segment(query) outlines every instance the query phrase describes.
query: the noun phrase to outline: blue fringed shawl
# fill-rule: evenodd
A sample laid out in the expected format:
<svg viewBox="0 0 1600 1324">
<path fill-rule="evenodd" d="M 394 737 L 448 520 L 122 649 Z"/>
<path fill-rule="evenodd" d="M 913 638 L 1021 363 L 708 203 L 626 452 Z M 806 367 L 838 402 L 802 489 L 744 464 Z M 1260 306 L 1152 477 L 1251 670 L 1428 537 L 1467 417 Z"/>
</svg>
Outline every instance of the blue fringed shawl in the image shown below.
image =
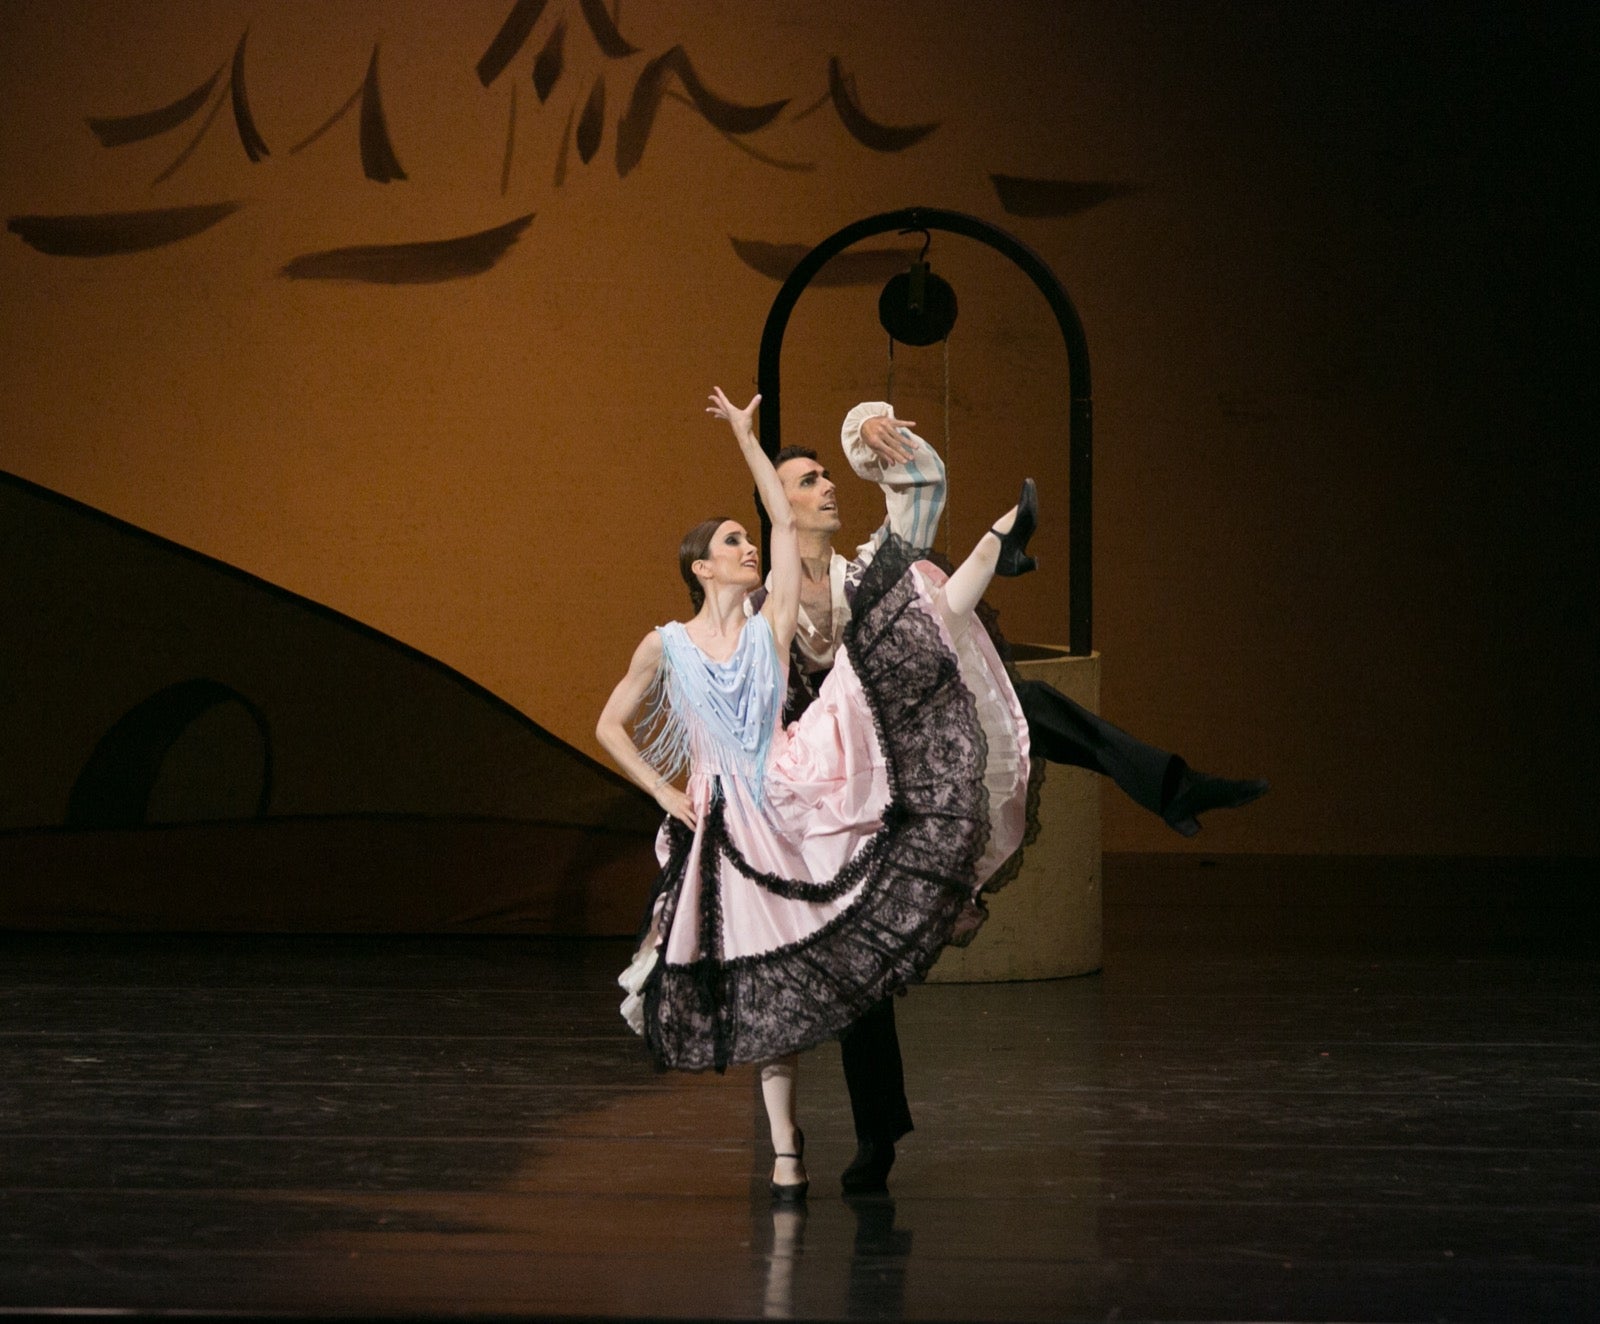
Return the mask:
<svg viewBox="0 0 1600 1324">
<path fill-rule="evenodd" d="M 712 661 L 689 637 L 682 623 L 672 622 L 657 628 L 663 643 L 662 660 L 638 726 L 642 756 L 661 773 L 674 778 L 692 764 L 740 778 L 756 802 L 761 802 L 762 783 L 781 695 L 776 645 L 765 617 L 756 612 L 748 620 L 733 654 L 723 662 Z"/>
</svg>

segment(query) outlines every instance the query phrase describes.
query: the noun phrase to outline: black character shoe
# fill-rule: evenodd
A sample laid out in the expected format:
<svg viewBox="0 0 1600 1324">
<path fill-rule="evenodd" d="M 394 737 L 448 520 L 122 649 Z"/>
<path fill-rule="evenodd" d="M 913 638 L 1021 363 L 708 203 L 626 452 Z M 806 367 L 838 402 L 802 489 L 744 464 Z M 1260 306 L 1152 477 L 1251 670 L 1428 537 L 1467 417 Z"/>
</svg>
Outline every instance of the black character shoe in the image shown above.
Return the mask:
<svg viewBox="0 0 1600 1324">
<path fill-rule="evenodd" d="M 860 1139 L 856 1155 L 840 1177 L 844 1194 L 887 1193 L 887 1178 L 895 1160 L 895 1144 L 891 1140 Z"/>
<path fill-rule="evenodd" d="M 1035 558 L 1026 554 L 1026 546 L 1037 526 L 1038 507 L 1036 487 L 1032 478 L 1027 478 L 1023 483 L 1012 528 L 1006 534 L 994 529 L 989 530 L 1000 540 L 1000 552 L 995 574 L 1003 577 L 1016 577 L 1036 569 L 1037 563 Z"/>
<path fill-rule="evenodd" d="M 1180 779 L 1177 790 L 1162 810 L 1162 818 L 1175 830 L 1188 838 L 1201 830 L 1197 815 L 1214 809 L 1242 807 L 1261 797 L 1271 788 L 1265 779 L 1227 779 L 1186 768 Z"/>
<path fill-rule="evenodd" d="M 805 1200 L 809 1186 L 809 1180 L 804 1178 L 797 1183 L 781 1184 L 774 1179 L 769 1181 L 769 1188 L 774 1204 L 798 1204 Z M 796 1127 L 795 1136 L 795 1151 L 791 1153 L 775 1153 L 775 1158 L 792 1158 L 798 1162 L 802 1160 L 805 1146 L 803 1132 Z"/>
</svg>

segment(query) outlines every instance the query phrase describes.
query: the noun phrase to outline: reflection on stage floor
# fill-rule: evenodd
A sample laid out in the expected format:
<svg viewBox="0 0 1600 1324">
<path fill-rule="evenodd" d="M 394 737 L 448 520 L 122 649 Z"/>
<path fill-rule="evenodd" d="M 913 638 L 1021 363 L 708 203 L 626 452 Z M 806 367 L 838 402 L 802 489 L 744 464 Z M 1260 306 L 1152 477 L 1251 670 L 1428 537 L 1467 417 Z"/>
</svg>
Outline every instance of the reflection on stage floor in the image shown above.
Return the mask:
<svg viewBox="0 0 1600 1324">
<path fill-rule="evenodd" d="M 748 1068 L 717 1077 L 653 1073 L 615 1012 L 626 943 L 476 938 L 5 935 L 0 975 L 1 1306 L 14 1310 L 838 1319 L 1437 1319 L 1571 1318 L 1600 1313 L 1600 1213 L 1593 1168 L 1600 1137 L 1600 976 L 1589 875 L 1498 876 L 1435 864 L 1348 865 L 1126 857 L 1108 861 L 1106 972 L 1047 984 L 917 987 L 897 1005 L 917 1131 L 902 1145 L 889 1199 L 841 1199 L 836 1176 L 854 1149 L 836 1048 L 805 1058 L 800 1093 L 813 1195 L 802 1210 L 772 1207 L 757 1093 Z"/>
</svg>

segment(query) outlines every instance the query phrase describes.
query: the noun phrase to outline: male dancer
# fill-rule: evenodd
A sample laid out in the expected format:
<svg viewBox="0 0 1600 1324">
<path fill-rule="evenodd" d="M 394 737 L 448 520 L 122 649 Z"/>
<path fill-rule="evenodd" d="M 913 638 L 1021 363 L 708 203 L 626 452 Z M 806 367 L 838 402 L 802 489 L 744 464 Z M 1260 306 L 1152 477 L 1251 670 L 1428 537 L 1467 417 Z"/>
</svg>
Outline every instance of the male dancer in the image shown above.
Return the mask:
<svg viewBox="0 0 1600 1324">
<path fill-rule="evenodd" d="M 916 548 L 930 547 L 945 504 L 945 469 L 936 451 L 911 431 L 915 423 L 895 418 L 888 403 L 866 402 L 849 411 L 840 432 L 845 453 L 857 475 L 881 487 L 888 508 L 885 522 L 849 561 L 833 550 L 832 539 L 841 524 L 833 479 L 811 449 L 784 447 L 774 461 L 795 515 L 802 559 L 801 607 L 792 651 L 785 720 L 793 721 L 815 697 L 849 621 L 852 592 L 886 536 L 892 532 Z M 1181 757 L 1140 742 L 1043 682 L 1023 681 L 1016 686 L 1035 757 L 1089 769 L 1112 778 L 1125 793 L 1187 837 L 1199 831 L 1198 815 L 1206 810 L 1244 805 L 1268 790 L 1266 781 L 1217 778 L 1190 768 Z M 883 1191 L 895 1156 L 895 1142 L 912 1129 L 891 996 L 878 1003 L 839 1037 L 859 1150 L 841 1177 L 847 1195 Z M 751 597 L 747 610 L 759 610 L 764 590 Z"/>
</svg>

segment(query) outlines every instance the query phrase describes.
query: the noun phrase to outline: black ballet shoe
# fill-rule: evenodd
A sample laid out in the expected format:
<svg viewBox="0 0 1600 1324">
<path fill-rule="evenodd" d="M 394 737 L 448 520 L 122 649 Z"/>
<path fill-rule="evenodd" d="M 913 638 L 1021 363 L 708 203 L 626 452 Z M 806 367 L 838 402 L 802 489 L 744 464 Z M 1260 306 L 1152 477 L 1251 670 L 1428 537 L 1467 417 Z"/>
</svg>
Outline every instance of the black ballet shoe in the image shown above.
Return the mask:
<svg viewBox="0 0 1600 1324">
<path fill-rule="evenodd" d="M 1026 546 L 1037 526 L 1038 505 L 1036 487 L 1032 478 L 1023 481 L 1012 528 L 1004 534 L 992 527 L 990 531 L 1000 540 L 1000 552 L 995 574 L 1004 577 L 1016 577 L 1034 570 L 1037 566 L 1037 559 L 1026 554 Z"/>
<path fill-rule="evenodd" d="M 769 1180 L 769 1188 L 774 1204 L 797 1204 L 805 1200 L 809 1187 L 809 1179 L 804 1179 L 797 1183 L 781 1184 L 775 1180 Z M 775 1152 L 774 1158 L 792 1158 L 798 1162 L 803 1160 L 805 1144 L 803 1132 L 796 1127 L 795 1136 L 795 1153 L 783 1153 Z"/>
<path fill-rule="evenodd" d="M 1199 814 L 1218 808 L 1239 808 L 1261 797 L 1271 788 L 1269 782 L 1263 779 L 1228 779 L 1185 768 L 1179 780 L 1176 791 L 1164 806 L 1161 816 L 1175 831 L 1186 837 L 1192 837 L 1200 831 Z"/>
<path fill-rule="evenodd" d="M 842 1189 L 846 1195 L 887 1194 L 887 1178 L 896 1158 L 895 1147 L 893 1140 L 860 1139 L 855 1157 L 841 1175 Z"/>
<path fill-rule="evenodd" d="M 810 1181 L 806 1180 L 790 1184 L 781 1184 L 774 1180 L 769 1180 L 769 1188 L 773 1202 L 777 1204 L 798 1204 L 806 1199 Z M 798 1158 L 798 1154 L 775 1154 L 776 1158 Z"/>
</svg>

